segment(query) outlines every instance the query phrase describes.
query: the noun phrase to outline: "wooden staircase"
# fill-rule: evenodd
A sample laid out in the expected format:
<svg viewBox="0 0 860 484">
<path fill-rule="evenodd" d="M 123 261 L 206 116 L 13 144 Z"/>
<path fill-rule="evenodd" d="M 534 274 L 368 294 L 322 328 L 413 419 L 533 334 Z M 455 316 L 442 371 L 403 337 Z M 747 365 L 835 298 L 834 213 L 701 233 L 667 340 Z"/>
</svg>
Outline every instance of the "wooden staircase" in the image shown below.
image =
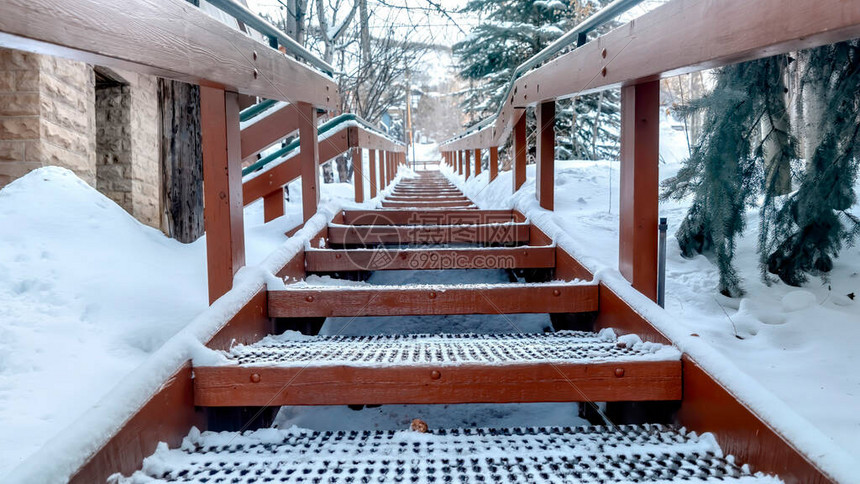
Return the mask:
<svg viewBox="0 0 860 484">
<path fill-rule="evenodd" d="M 522 333 L 513 324 L 506 334 L 438 334 L 429 326 L 426 334 L 399 334 L 368 336 L 304 335 L 292 331 L 228 349 L 224 365 L 194 367 L 194 404 L 209 409 L 209 429 L 239 430 L 266 425 L 278 405 L 441 404 L 537 402 L 649 402 L 670 406 L 682 398 L 682 355 L 673 346 L 616 337 L 614 333 L 558 329 L 548 333 Z M 493 314 L 547 313 L 566 316 L 555 321 L 586 320 L 598 310 L 598 285 L 578 280 L 555 280 L 556 256 L 555 247 L 519 214 L 509 210 L 479 210 L 437 172 L 420 172 L 416 178 L 403 179 L 382 202 L 383 210 L 347 211 L 329 227 L 323 247 L 305 248 L 305 273 L 351 279 L 350 283 L 318 284 L 301 281 L 267 293 L 268 313 L 281 327 L 317 332 L 324 317 L 379 317 Z M 600 482 L 649 482 L 681 479 L 700 483 L 712 477 L 731 482 L 758 482 L 758 478 L 721 455 L 714 441 L 677 428 L 641 421 L 637 425 L 558 428 L 435 430 L 422 439 L 395 432 L 315 432 L 283 430 L 192 435 L 181 450 L 158 449 L 139 474 L 168 482 L 202 482 L 201 477 L 228 482 Z M 508 269 L 512 283 L 474 284 L 465 283 L 372 285 L 360 282 L 374 271 Z"/>
</svg>

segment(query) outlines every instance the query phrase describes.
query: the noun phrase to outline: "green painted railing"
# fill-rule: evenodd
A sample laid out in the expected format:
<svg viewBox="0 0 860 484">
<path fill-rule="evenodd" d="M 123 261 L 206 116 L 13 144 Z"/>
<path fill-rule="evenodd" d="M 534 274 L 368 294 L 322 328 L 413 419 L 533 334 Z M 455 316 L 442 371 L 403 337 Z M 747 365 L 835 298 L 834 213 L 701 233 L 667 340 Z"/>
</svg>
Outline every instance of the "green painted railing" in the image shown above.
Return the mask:
<svg viewBox="0 0 860 484">
<path fill-rule="evenodd" d="M 379 131 L 369 123 L 356 115 L 355 114 L 347 113 L 335 117 L 318 126 L 318 137 L 330 132 L 332 132 L 344 127 L 348 123 L 356 123 L 366 130 L 374 133 L 380 136 L 390 139 L 387 135 Z M 299 148 L 300 144 L 299 139 L 297 138 L 285 146 L 264 157 L 252 164 L 242 169 L 242 176 L 258 171 L 270 163 L 285 157 Z M 393 143 L 401 145 L 403 144 L 397 141 L 391 140 Z M 253 105 L 242 112 L 243 113 L 253 108 Z M 256 113 L 262 112 L 265 108 Z"/>
<path fill-rule="evenodd" d="M 250 28 L 259 32 L 268 38 L 270 47 L 277 49 L 280 45 L 284 47 L 287 53 L 291 54 L 331 76 L 334 71 L 332 66 L 309 51 L 282 31 L 234 0 L 206 0 L 212 5 L 243 23 Z"/>
</svg>

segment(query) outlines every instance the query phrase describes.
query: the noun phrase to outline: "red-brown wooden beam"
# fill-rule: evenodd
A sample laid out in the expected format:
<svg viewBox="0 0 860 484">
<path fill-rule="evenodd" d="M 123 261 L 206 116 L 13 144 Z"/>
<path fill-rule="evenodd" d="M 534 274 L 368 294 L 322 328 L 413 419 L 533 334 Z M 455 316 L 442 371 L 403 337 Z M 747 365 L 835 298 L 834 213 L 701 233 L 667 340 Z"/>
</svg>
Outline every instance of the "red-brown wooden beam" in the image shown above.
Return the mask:
<svg viewBox="0 0 860 484">
<path fill-rule="evenodd" d="M 471 175 L 471 159 L 472 151 L 467 149 L 464 153 L 464 163 L 465 179 L 468 180 Z"/>
<path fill-rule="evenodd" d="M 546 247 L 508 247 L 453 249 L 394 249 L 381 251 L 381 249 L 314 249 L 305 251 L 306 270 L 312 272 L 328 272 L 370 270 L 432 270 L 455 269 L 507 269 L 530 268 L 555 268 L 555 247 Z"/>
<path fill-rule="evenodd" d="M 267 222 L 271 221 L 279 217 L 284 215 L 285 211 L 284 204 L 285 200 L 283 187 L 282 187 L 264 196 L 264 221 Z"/>
<path fill-rule="evenodd" d="M 408 210 L 391 209 L 389 210 L 347 210 L 343 212 L 344 219 L 343 223 L 347 225 L 428 225 L 440 224 L 445 225 L 482 224 L 507 223 L 513 220 L 512 210 L 477 210 L 471 211 L 438 209 L 440 210 L 424 210 L 414 209 Z"/>
<path fill-rule="evenodd" d="M 271 146 L 292 133 L 298 130 L 298 110 L 296 105 L 291 104 L 281 106 L 259 120 L 241 130 L 241 145 L 242 151 L 241 156 L 243 161 L 247 161 L 261 151 Z"/>
<path fill-rule="evenodd" d="M 383 200 L 381 204 L 382 208 L 407 208 L 411 207 L 420 208 L 461 208 L 465 209 L 474 205 L 471 202 L 465 201 L 428 202 L 411 202 L 391 201 Z"/>
<path fill-rule="evenodd" d="M 194 392 L 196 406 L 334 405 L 367 404 L 427 404 L 614 401 L 658 401 L 681 400 L 681 363 L 677 361 L 628 362 L 437 366 L 432 365 L 371 367 L 352 366 L 256 367 L 223 366 L 211 367 L 195 367 Z"/>
<path fill-rule="evenodd" d="M 513 192 L 517 192 L 525 182 L 526 178 L 526 164 L 528 148 L 526 133 L 526 116 L 522 115 L 514 126 L 514 138 L 512 147 L 513 151 L 513 171 L 512 175 L 513 185 Z"/>
<path fill-rule="evenodd" d="M 474 151 L 475 159 L 475 176 L 476 176 L 480 175 L 481 171 L 481 164 L 482 152 L 480 148 L 476 148 Z"/>
<path fill-rule="evenodd" d="M 806 0 L 721 0 L 717 3 L 698 0 L 672 0 L 612 31 L 551 61 L 519 78 L 514 86 L 513 105 L 519 107 L 553 99 L 559 99 L 645 80 L 655 80 L 697 70 L 706 69 L 833 43 L 860 37 L 860 2 L 844 0 L 821 0 L 813 2 Z M 663 35 L 667 26 L 673 26 L 672 35 Z"/>
<path fill-rule="evenodd" d="M 384 243 L 388 244 L 407 243 L 450 243 L 454 242 L 497 243 L 527 243 L 529 239 L 529 224 L 513 224 L 509 225 L 471 225 L 405 226 L 343 226 L 333 225 L 329 227 L 329 242 L 333 244 L 368 244 Z"/>
<path fill-rule="evenodd" d="M 370 287 L 347 287 L 325 286 L 303 289 L 268 291 L 269 317 L 338 317 L 478 314 L 565 313 L 589 312 L 598 310 L 598 285 L 547 284 L 533 285 L 514 285 L 500 284 L 495 286 L 465 287 L 440 286 L 403 287 L 389 288 L 384 286 Z"/>
<path fill-rule="evenodd" d="M 548 210 L 554 210 L 554 169 L 555 135 L 554 127 L 555 123 L 555 101 L 540 103 L 535 110 L 538 132 L 536 138 L 536 197 L 541 207 Z"/>
<path fill-rule="evenodd" d="M 660 90 L 658 80 L 622 88 L 621 97 L 620 213 L 619 270 L 634 287 L 652 300 L 656 300 L 657 264 L 659 148 L 659 106 Z"/>
<path fill-rule="evenodd" d="M 200 89 L 201 119 L 201 131 L 204 177 L 204 217 L 207 247 L 207 266 L 209 299 L 211 304 L 232 288 L 234 275 L 245 263 L 240 140 L 238 94 L 202 85 Z"/>
<path fill-rule="evenodd" d="M 300 140 L 300 158 L 302 185 L 303 219 L 306 223 L 317 212 L 319 200 L 318 183 L 318 168 L 319 160 L 317 130 L 317 116 L 316 109 L 308 103 L 298 103 Z"/>
<path fill-rule="evenodd" d="M 376 167 L 376 150 L 371 149 L 369 152 L 369 163 L 368 170 L 369 174 L 370 196 L 371 199 L 376 197 L 377 193 L 377 183 L 376 178 L 377 174 Z"/>
<path fill-rule="evenodd" d="M 457 153 L 458 175 L 462 176 L 464 172 L 463 165 L 463 151 L 458 149 Z"/>
<path fill-rule="evenodd" d="M 497 176 L 498 174 L 498 147 L 493 145 L 490 149 L 489 170 L 491 183 Z"/>
<path fill-rule="evenodd" d="M 359 146 L 352 149 L 352 154 L 354 183 L 355 199 L 356 203 L 362 203 L 364 200 L 364 184 L 362 150 Z"/>
</svg>

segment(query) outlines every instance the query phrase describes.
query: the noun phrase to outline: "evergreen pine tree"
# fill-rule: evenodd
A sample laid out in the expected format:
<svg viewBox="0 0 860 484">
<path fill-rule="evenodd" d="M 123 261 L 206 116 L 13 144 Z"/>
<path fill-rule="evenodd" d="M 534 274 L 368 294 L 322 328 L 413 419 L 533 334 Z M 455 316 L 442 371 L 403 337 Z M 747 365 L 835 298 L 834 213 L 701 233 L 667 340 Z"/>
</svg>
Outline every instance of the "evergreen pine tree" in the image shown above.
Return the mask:
<svg viewBox="0 0 860 484">
<path fill-rule="evenodd" d="M 663 197 L 678 199 L 693 194 L 693 203 L 676 234 L 683 256 L 690 257 L 698 253 L 713 252 L 720 274 L 718 290 L 724 295 L 735 297 L 743 294 L 739 277 L 733 265 L 736 238 L 745 228 L 745 209 L 755 203 L 755 196 L 764 190 L 767 210 L 772 210 L 777 177 L 767 175 L 762 160 L 765 146 L 772 166 L 793 156 L 787 133 L 772 126 L 784 127 L 785 123 L 775 121 L 785 119 L 785 104 L 776 102 L 784 94 L 781 81 L 783 57 L 776 57 L 729 66 L 718 70 L 716 86 L 712 92 L 682 108 L 681 115 L 705 111 L 703 135 L 694 147 L 690 157 L 676 176 L 665 181 Z M 760 121 L 767 116 L 770 130 L 760 132 Z M 759 132 L 761 142 L 753 142 Z"/>
<path fill-rule="evenodd" d="M 470 88 L 466 89 L 461 104 L 465 112 L 475 121 L 493 115 L 502 103 L 506 88 L 517 66 L 536 54 L 589 14 L 608 4 L 610 0 L 583 0 L 572 2 L 537 0 L 470 0 L 462 10 L 483 17 L 483 23 L 477 26 L 469 37 L 453 46 L 453 50 L 460 60 L 460 76 L 470 82 Z M 620 124 L 620 96 L 617 89 L 558 102 L 556 110 L 556 155 L 561 158 L 617 158 Z"/>
<path fill-rule="evenodd" d="M 777 212 L 771 251 L 767 259 L 767 268 L 788 284 L 798 285 L 806 281 L 809 274 L 824 276 L 832 269 L 834 259 L 842 248 L 844 242 L 852 242 L 860 227 L 857 217 L 848 211 L 857 199 L 854 190 L 860 152 L 860 41 L 856 40 L 817 48 L 803 53 L 807 57 L 803 83 L 807 85 L 813 83 L 812 88 L 822 99 L 807 100 L 820 104 L 814 111 L 821 117 L 806 126 L 814 126 L 817 132 L 809 133 L 808 142 L 816 142 L 806 150 L 810 155 L 799 188 Z"/>
</svg>

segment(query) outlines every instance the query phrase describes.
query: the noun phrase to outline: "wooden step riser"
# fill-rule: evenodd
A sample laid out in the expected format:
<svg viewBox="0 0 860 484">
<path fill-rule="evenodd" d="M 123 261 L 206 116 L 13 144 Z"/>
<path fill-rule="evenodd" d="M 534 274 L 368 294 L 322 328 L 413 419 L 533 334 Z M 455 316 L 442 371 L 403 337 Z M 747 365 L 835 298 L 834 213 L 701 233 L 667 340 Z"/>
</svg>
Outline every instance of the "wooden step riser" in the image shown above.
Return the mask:
<svg viewBox="0 0 860 484">
<path fill-rule="evenodd" d="M 514 221 L 514 216 L 511 210 L 477 210 L 471 211 L 438 209 L 434 210 L 405 210 L 392 209 L 388 210 L 348 210 L 343 212 L 344 224 L 349 225 L 390 225 L 477 224 L 506 223 Z"/>
<path fill-rule="evenodd" d="M 305 264 L 307 272 L 373 271 L 382 270 L 433 270 L 456 269 L 504 269 L 555 268 L 555 247 L 534 247 L 506 248 L 494 248 L 461 250 L 455 249 L 401 250 L 393 249 L 305 250 Z"/>
<path fill-rule="evenodd" d="M 469 201 L 451 201 L 417 202 L 407 202 L 387 201 L 383 200 L 381 204 L 382 208 L 405 208 L 409 207 L 420 208 L 456 208 L 454 207 L 466 208 L 474 205 Z"/>
<path fill-rule="evenodd" d="M 378 244 L 427 244 L 460 243 L 524 244 L 529 242 L 530 232 L 528 225 L 519 224 L 517 225 L 494 225 L 448 226 L 444 225 L 415 227 L 407 226 L 332 226 L 328 228 L 329 243 L 339 245 L 361 245 L 374 246 Z"/>
<path fill-rule="evenodd" d="M 507 403 L 532 402 L 567 402 L 662 401 L 681 400 L 681 361 L 655 361 L 647 362 L 569 364 L 564 363 L 485 366 L 369 367 L 344 366 L 283 368 L 273 367 L 196 367 L 194 383 L 195 406 L 264 406 L 303 405 Z"/>
<path fill-rule="evenodd" d="M 422 202 L 426 203 L 449 202 L 462 202 L 471 203 L 471 201 L 465 197 L 455 196 L 448 197 L 426 196 L 391 196 L 384 199 L 387 202 Z"/>
<path fill-rule="evenodd" d="M 276 290 L 268 292 L 268 309 L 270 317 L 292 318 L 303 317 L 343 317 L 484 314 L 563 313 L 593 312 L 598 310 L 598 289 L 596 285 L 541 284 L 529 286 L 457 287 L 446 286 L 430 287 L 426 286 L 391 288 L 380 286 L 369 288 L 333 288 L 329 287 L 300 289 Z"/>
</svg>

